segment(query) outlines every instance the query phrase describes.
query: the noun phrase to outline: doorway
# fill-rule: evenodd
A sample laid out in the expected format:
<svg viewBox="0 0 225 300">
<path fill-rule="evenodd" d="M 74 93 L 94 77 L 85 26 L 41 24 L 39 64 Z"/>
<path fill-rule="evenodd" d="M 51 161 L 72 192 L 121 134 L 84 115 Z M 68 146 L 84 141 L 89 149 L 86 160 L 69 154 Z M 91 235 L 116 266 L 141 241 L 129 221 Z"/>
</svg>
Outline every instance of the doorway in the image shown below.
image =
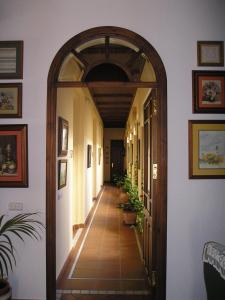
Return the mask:
<svg viewBox="0 0 225 300">
<path fill-rule="evenodd" d="M 167 101 L 166 90 L 166 73 L 162 62 L 158 54 L 152 46 L 139 35 L 126 29 L 115 27 L 97 27 L 78 34 L 70 40 L 60 49 L 52 63 L 49 73 L 48 82 L 47 130 L 46 184 L 46 198 L 47 214 L 46 218 L 47 228 L 46 236 L 47 240 L 46 244 L 47 266 L 47 300 L 55 300 L 56 278 L 55 262 L 56 256 L 56 219 L 55 210 L 56 206 L 55 202 L 56 196 L 55 180 L 56 176 L 56 163 L 55 159 L 56 155 L 56 111 L 57 87 L 85 87 L 95 91 L 98 89 L 112 89 L 116 87 L 133 89 L 146 87 L 153 88 L 157 88 L 157 96 L 155 99 L 157 102 L 157 124 L 156 129 L 157 135 L 160 145 L 157 150 L 156 162 L 158 166 L 158 176 L 154 184 L 157 191 L 157 201 L 155 207 L 155 218 L 153 230 L 155 238 L 153 242 L 153 250 L 155 254 L 155 263 L 154 276 L 156 284 L 155 293 L 155 299 L 165 299 L 166 283 L 166 226 L 167 204 L 167 109 L 166 105 Z M 75 51 L 75 56 L 79 57 L 79 47 L 86 42 L 87 43 L 94 39 L 105 40 L 106 57 L 108 57 L 109 42 L 110 38 L 114 41 L 118 39 L 129 45 L 135 45 L 137 50 L 131 55 L 130 62 L 140 58 L 144 57 L 150 61 L 155 73 L 156 81 L 140 81 L 139 78 L 135 78 L 135 73 L 130 72 L 128 67 L 121 74 L 121 83 L 111 81 L 106 83 L 99 80 L 97 83 L 88 80 L 84 81 L 69 81 L 61 82 L 58 80 L 61 67 L 65 59 L 70 53 Z M 86 63 L 82 56 L 79 58 L 84 66 Z M 87 67 L 85 75 L 91 70 Z M 120 71 L 115 70 L 116 74 Z M 108 68 L 108 65 L 102 68 Z M 102 92 L 101 97 L 105 94 Z M 121 71 L 123 68 L 119 66 Z M 129 66 L 129 61 L 126 65 Z"/>
<path fill-rule="evenodd" d="M 116 176 L 122 176 L 124 172 L 124 141 L 122 140 L 111 140 L 110 155 L 110 181 L 113 182 L 113 180 L 115 177 Z"/>
</svg>

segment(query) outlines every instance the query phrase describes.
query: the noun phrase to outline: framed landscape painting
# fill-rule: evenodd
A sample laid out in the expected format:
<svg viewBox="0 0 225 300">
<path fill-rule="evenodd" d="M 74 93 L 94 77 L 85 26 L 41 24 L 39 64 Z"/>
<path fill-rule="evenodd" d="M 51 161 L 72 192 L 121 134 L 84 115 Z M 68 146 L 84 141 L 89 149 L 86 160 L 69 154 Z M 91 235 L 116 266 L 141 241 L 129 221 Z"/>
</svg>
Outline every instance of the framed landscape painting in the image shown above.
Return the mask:
<svg viewBox="0 0 225 300">
<path fill-rule="evenodd" d="M 225 71 L 197 71 L 193 70 L 192 73 L 193 97 L 193 113 L 225 113 Z"/>
<path fill-rule="evenodd" d="M 0 79 L 22 79 L 23 77 L 23 41 L 0 41 Z"/>
<path fill-rule="evenodd" d="M 28 187 L 28 170 L 27 147 L 27 125 L 21 124 L 23 125 L 0 125 L 0 187 Z"/>
<path fill-rule="evenodd" d="M 224 66 L 224 42 L 222 41 L 198 41 L 197 44 L 197 50 L 198 66 Z"/>
<path fill-rule="evenodd" d="M 211 178 L 225 178 L 225 120 L 215 120 L 211 121 L 201 120 L 190 120 L 189 123 L 189 178 L 200 178 L 204 179 Z"/>
<path fill-rule="evenodd" d="M 21 118 L 22 116 L 22 83 L 0 83 L 0 118 Z"/>
</svg>

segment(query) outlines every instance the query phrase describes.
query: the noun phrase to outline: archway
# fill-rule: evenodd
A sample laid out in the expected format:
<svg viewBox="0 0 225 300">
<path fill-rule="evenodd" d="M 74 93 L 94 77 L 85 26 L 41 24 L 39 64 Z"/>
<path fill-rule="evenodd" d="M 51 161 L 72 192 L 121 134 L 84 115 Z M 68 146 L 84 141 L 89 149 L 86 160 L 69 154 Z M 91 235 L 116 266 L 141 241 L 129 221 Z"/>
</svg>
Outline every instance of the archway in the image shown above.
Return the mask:
<svg viewBox="0 0 225 300">
<path fill-rule="evenodd" d="M 106 26 L 108 27 L 99 27 L 87 30 L 77 35 L 68 41 L 57 53 L 51 65 L 48 78 L 47 113 L 47 132 L 46 167 L 46 221 L 47 229 L 46 233 L 47 279 L 47 299 L 51 300 L 55 299 L 56 278 L 55 262 L 56 258 L 56 217 L 55 213 L 56 203 L 56 159 L 56 90 L 62 83 L 58 82 L 58 78 L 61 66 L 65 58 L 72 50 L 93 39 L 108 37 L 119 39 L 137 46 L 145 55 L 152 65 L 156 76 L 156 82 L 140 82 L 138 81 L 126 83 L 134 87 L 148 87 L 157 88 L 157 109 L 158 113 L 157 122 L 157 135 L 160 142 L 160 146 L 158 150 L 158 157 L 157 161 L 158 167 L 157 187 L 156 220 L 154 227 L 155 236 L 156 236 L 154 247 L 157 252 L 156 263 L 156 275 L 157 285 L 155 299 L 165 299 L 166 289 L 166 240 L 167 224 L 166 220 L 167 214 L 167 86 L 166 73 L 160 57 L 154 48 L 143 38 L 134 32 L 122 28 Z M 64 82 L 63 85 L 71 86 L 90 87 L 92 83 L 84 82 Z"/>
</svg>

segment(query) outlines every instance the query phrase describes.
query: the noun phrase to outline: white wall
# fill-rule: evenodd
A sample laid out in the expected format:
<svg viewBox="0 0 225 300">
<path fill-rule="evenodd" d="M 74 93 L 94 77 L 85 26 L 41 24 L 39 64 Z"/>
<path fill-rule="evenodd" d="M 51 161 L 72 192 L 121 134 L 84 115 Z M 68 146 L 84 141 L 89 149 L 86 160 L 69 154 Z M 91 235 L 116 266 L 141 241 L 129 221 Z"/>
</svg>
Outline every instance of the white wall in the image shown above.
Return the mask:
<svg viewBox="0 0 225 300">
<path fill-rule="evenodd" d="M 73 149 L 73 114 L 74 92 L 70 89 L 58 89 L 57 94 L 57 116 L 61 117 L 68 121 L 69 126 L 68 143 L 68 155 L 61 157 L 57 156 L 57 161 L 62 160 L 67 160 L 67 179 L 66 186 L 62 188 L 57 190 L 56 195 L 56 273 L 58 277 L 60 271 L 64 264 L 70 250 L 72 246 L 72 231 L 73 197 L 73 155 L 70 154 Z M 58 171 L 58 164 L 57 169 Z"/>
<path fill-rule="evenodd" d="M 1 124 L 16 123 L 28 123 L 29 159 L 29 188 L 16 189 L 8 188 L 1 189 L 0 211 L 8 212 L 8 204 L 13 198 L 24 203 L 24 210 L 29 211 L 39 210 L 45 214 L 45 173 L 47 76 L 50 65 L 56 53 L 63 44 L 74 35 L 88 28 L 105 25 L 121 26 L 137 32 L 150 42 L 158 52 L 165 65 L 168 81 L 168 231 L 167 270 L 167 300 L 193 300 L 206 299 L 203 280 L 201 256 L 204 242 L 208 240 L 214 240 L 225 243 L 225 223 L 224 219 L 225 203 L 224 199 L 225 189 L 224 180 L 188 180 L 188 119 L 224 119 L 224 115 L 192 115 L 192 94 L 191 69 L 201 69 L 196 67 L 196 40 L 223 40 L 225 36 L 225 0 L 212 1 L 208 0 L 144 0 L 140 2 L 132 0 L 115 1 L 103 0 L 87 1 L 61 0 L 42 0 L 38 1 L 26 0 L 15 1 L 11 0 L 0 0 L 0 40 L 24 40 L 23 115 L 23 119 L 1 119 Z M 14 297 L 23 298 L 45 299 L 45 239 L 40 243 L 30 243 L 20 250 L 24 252 L 18 261 L 17 268 L 11 277 L 14 287 L 13 291 Z"/>
</svg>

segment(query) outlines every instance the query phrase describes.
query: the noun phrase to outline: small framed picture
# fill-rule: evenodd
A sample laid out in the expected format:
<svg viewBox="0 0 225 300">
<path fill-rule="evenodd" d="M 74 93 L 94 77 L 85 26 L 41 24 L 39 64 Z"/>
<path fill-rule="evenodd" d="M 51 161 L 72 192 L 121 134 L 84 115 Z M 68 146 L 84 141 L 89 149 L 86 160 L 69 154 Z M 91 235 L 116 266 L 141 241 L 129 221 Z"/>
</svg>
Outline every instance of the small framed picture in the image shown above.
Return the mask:
<svg viewBox="0 0 225 300">
<path fill-rule="evenodd" d="M 22 79 L 23 77 L 23 41 L 0 41 L 0 79 Z"/>
<path fill-rule="evenodd" d="M 193 113 L 225 113 L 225 71 L 197 71 L 193 70 L 192 73 L 193 98 Z"/>
<path fill-rule="evenodd" d="M 211 121 L 205 120 L 190 120 L 189 123 L 189 178 L 194 179 L 208 179 L 225 178 L 225 120 L 215 120 Z"/>
<path fill-rule="evenodd" d="M 22 83 L 0 83 L 0 118 L 21 118 L 22 116 Z"/>
<path fill-rule="evenodd" d="M 28 176 L 27 141 L 27 125 L 23 124 L 21 125 L 0 125 L 0 187 L 28 187 Z"/>
<path fill-rule="evenodd" d="M 198 66 L 224 66 L 224 42 L 222 41 L 198 41 L 197 44 L 197 52 Z"/>
<path fill-rule="evenodd" d="M 137 165 L 138 169 L 140 169 L 141 161 L 140 163 L 141 157 L 140 159 L 141 155 L 141 142 L 139 138 L 137 141 Z"/>
<path fill-rule="evenodd" d="M 68 151 L 68 137 L 69 125 L 68 121 L 64 119 L 61 117 L 59 117 L 58 120 L 58 156 L 66 156 Z"/>
<path fill-rule="evenodd" d="M 87 168 L 90 168 L 91 166 L 91 162 L 92 150 L 92 146 L 91 145 L 87 145 Z"/>
<path fill-rule="evenodd" d="M 98 150 L 98 165 L 102 164 L 101 163 L 101 147 L 99 147 Z"/>
<path fill-rule="evenodd" d="M 58 163 L 58 189 L 60 189 L 66 186 L 67 180 L 67 160 L 59 160 Z"/>
</svg>

